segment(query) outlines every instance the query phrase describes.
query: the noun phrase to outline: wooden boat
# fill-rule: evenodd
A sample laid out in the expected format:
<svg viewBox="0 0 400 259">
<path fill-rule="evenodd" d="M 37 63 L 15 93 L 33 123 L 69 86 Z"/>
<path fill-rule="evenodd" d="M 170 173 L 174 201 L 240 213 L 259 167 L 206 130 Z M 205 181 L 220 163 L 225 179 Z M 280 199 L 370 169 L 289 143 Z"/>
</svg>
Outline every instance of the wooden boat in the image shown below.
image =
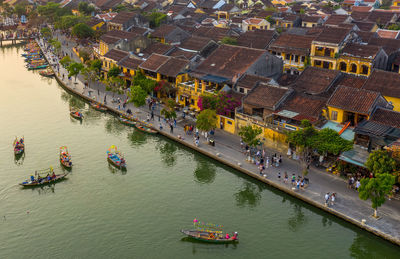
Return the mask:
<svg viewBox="0 0 400 259">
<path fill-rule="evenodd" d="M 90 102 L 90 106 L 95 109 L 99 111 L 103 111 L 104 112 L 108 110 L 106 106 L 105 108 L 105 106 L 101 104 L 96 102 L 92 102 L 91 104 Z"/>
<path fill-rule="evenodd" d="M 48 67 L 47 63 L 46 65 L 31 66 L 28 66 L 28 70 L 35 70 L 44 69 Z"/>
<path fill-rule="evenodd" d="M 120 117 L 119 119 L 121 123 L 122 123 L 129 126 L 135 126 L 136 124 L 136 122 L 131 120 Z"/>
<path fill-rule="evenodd" d="M 21 186 L 26 187 L 32 187 L 41 186 L 57 182 L 58 181 L 65 179 L 65 178 L 68 174 L 68 171 L 67 173 L 59 174 L 55 174 L 53 168 L 50 167 L 49 169 L 42 170 L 38 172 L 35 172 L 35 176 L 31 175 L 30 179 L 25 180 L 24 182 L 20 183 Z"/>
<path fill-rule="evenodd" d="M 15 156 L 22 155 L 20 154 L 24 153 L 25 147 L 24 141 L 24 137 L 22 137 L 22 138 L 18 140 L 17 136 L 13 143 L 14 151 Z"/>
<path fill-rule="evenodd" d="M 238 242 L 237 233 L 235 232 L 233 236 L 229 236 L 229 238 L 227 238 L 221 234 L 212 232 L 195 230 L 181 230 L 181 232 L 189 237 L 200 241 L 212 243 L 218 243 L 222 244 Z"/>
<path fill-rule="evenodd" d="M 66 146 L 62 146 L 61 148 L 60 146 L 60 162 L 63 166 L 67 168 L 71 168 L 72 166 L 71 156 L 70 155 L 68 151 Z"/>
<path fill-rule="evenodd" d="M 137 122 L 135 125 L 136 128 L 140 131 L 145 132 L 150 134 L 154 134 L 159 133 L 156 130 L 152 129 L 150 125 L 146 125 L 142 122 Z"/>
<path fill-rule="evenodd" d="M 47 77 L 52 77 L 56 74 L 50 69 L 45 70 L 41 71 L 38 73 L 42 76 Z"/>
<path fill-rule="evenodd" d="M 84 119 L 83 118 L 83 116 L 81 112 L 77 111 L 70 111 L 70 115 L 74 118 L 80 120 Z"/>
<path fill-rule="evenodd" d="M 122 154 L 117 150 L 116 146 L 112 145 L 107 151 L 107 158 L 109 163 L 116 167 L 120 169 L 126 169 L 126 162 Z"/>
</svg>

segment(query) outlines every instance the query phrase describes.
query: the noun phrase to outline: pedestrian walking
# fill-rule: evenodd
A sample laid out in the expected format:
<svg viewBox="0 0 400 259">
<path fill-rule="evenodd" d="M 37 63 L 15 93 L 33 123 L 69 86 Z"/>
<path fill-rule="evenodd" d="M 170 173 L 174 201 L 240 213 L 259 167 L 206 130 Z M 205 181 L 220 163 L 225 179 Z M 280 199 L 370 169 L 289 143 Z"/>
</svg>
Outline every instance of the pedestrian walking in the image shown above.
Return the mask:
<svg viewBox="0 0 400 259">
<path fill-rule="evenodd" d="M 296 183 L 296 187 L 298 191 L 300 188 L 300 180 L 297 180 Z"/>
<path fill-rule="evenodd" d="M 160 121 L 159 126 L 160 132 L 163 128 L 162 121 Z"/>
<path fill-rule="evenodd" d="M 287 184 L 288 180 L 288 175 L 286 171 L 284 174 L 284 183 Z"/>
<path fill-rule="evenodd" d="M 175 118 L 174 119 L 174 127 L 176 127 L 177 122 Z"/>
<path fill-rule="evenodd" d="M 170 133 L 173 134 L 173 126 L 171 122 L 170 125 Z"/>
<path fill-rule="evenodd" d="M 303 191 L 304 189 L 305 182 L 304 184 L 304 179 L 302 179 L 300 183 L 300 187 Z"/>
<path fill-rule="evenodd" d="M 259 167 L 259 171 L 260 175 L 263 175 L 263 167 L 260 163 Z"/>
<path fill-rule="evenodd" d="M 281 178 L 281 174 L 282 173 L 278 172 L 278 179 L 280 182 Z"/>
<path fill-rule="evenodd" d="M 324 199 L 325 197 L 325 206 L 328 206 L 328 204 L 330 197 L 330 193 L 328 193 L 330 192 L 326 193 Z"/>
<path fill-rule="evenodd" d="M 333 206 L 335 202 L 336 197 L 336 193 L 332 193 L 331 198 L 330 196 L 331 200 L 330 198 L 331 202 L 331 206 Z"/>
<path fill-rule="evenodd" d="M 294 187 L 295 183 L 296 178 L 295 174 L 292 174 L 292 177 L 291 182 Z"/>
<path fill-rule="evenodd" d="M 154 113 L 155 112 L 151 111 L 151 120 L 154 120 Z"/>
<path fill-rule="evenodd" d="M 150 120 L 150 115 L 148 113 L 146 120 L 148 123 Z"/>
</svg>

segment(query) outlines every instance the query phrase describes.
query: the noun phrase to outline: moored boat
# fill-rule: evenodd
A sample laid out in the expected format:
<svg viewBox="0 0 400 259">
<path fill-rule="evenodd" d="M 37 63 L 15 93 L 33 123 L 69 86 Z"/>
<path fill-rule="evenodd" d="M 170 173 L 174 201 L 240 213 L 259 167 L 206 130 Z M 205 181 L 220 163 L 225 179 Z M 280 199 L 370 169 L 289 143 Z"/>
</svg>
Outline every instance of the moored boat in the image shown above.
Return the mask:
<svg viewBox="0 0 400 259">
<path fill-rule="evenodd" d="M 51 166 L 50 168 L 38 171 L 35 172 L 35 176 L 31 175 L 30 178 L 19 184 L 24 187 L 32 187 L 41 186 L 57 182 L 58 181 L 65 179 L 65 178 L 68 174 L 68 171 L 67 173 L 59 174 L 55 174 L 53 169 Z"/>
<path fill-rule="evenodd" d="M 18 140 L 18 138 L 16 137 L 13 143 L 14 151 L 15 156 L 22 155 L 20 154 L 24 153 L 25 147 L 24 141 L 24 137 L 23 137 Z"/>
<path fill-rule="evenodd" d="M 81 112 L 77 111 L 70 111 L 70 115 L 74 118 L 80 120 L 84 119 L 83 118 L 83 114 Z"/>
<path fill-rule="evenodd" d="M 212 243 L 231 243 L 238 242 L 238 233 L 236 232 L 233 233 L 232 236 L 227 233 L 224 235 L 222 230 L 223 226 L 215 224 L 205 223 L 199 221 L 195 218 L 193 222 L 195 230 L 181 230 L 181 232 L 189 237 L 200 241 Z"/>
<path fill-rule="evenodd" d="M 48 67 L 47 63 L 46 65 L 37 65 L 39 66 L 32 65 L 28 66 L 28 70 L 35 70 L 44 69 Z"/>
<path fill-rule="evenodd" d="M 112 145 L 107 151 L 107 158 L 108 162 L 112 164 L 114 166 L 120 169 L 125 169 L 126 167 L 126 162 L 122 154 L 117 150 L 116 146 Z"/>
<path fill-rule="evenodd" d="M 103 105 L 97 102 L 91 102 L 90 105 L 91 107 L 99 111 L 103 111 L 103 112 L 108 110 L 107 107 L 106 107 Z"/>
<path fill-rule="evenodd" d="M 50 69 L 45 70 L 41 71 L 38 73 L 42 76 L 47 77 L 52 77 L 56 74 Z"/>
<path fill-rule="evenodd" d="M 129 126 L 135 126 L 137 122 L 127 119 L 120 117 L 119 119 L 121 123 L 122 123 Z"/>
<path fill-rule="evenodd" d="M 72 166 L 71 156 L 70 155 L 66 146 L 62 146 L 61 148 L 60 146 L 60 162 L 63 166 L 67 168 L 71 168 Z"/>
<path fill-rule="evenodd" d="M 143 123 L 144 122 L 137 122 L 136 124 L 135 122 L 135 127 L 140 131 L 145 132 L 150 134 L 154 134 L 158 133 L 157 131 L 151 128 L 151 125 Z"/>
</svg>

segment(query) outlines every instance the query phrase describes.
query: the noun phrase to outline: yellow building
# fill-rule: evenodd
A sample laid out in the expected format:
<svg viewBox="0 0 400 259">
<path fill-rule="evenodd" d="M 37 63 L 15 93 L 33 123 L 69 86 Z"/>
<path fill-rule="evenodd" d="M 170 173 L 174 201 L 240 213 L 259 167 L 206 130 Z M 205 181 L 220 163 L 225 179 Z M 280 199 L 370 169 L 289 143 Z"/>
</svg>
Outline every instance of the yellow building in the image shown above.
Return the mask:
<svg viewBox="0 0 400 259">
<path fill-rule="evenodd" d="M 273 0 L 270 2 L 274 5 L 284 5 L 282 6 L 290 4 L 294 2 L 293 0 Z"/>
<path fill-rule="evenodd" d="M 302 27 L 311 28 L 319 26 L 323 24 L 323 19 L 319 16 L 310 16 L 306 15 L 302 17 Z"/>
<path fill-rule="evenodd" d="M 374 111 L 376 107 L 386 107 L 389 105 L 386 99 L 378 92 L 350 87 L 344 86 L 339 86 L 335 91 L 327 102 L 328 112 L 328 119 L 341 124 L 345 124 L 349 123 L 350 126 L 355 126 L 360 122 L 364 120 L 368 120 L 370 115 Z"/>
<path fill-rule="evenodd" d="M 242 29 L 244 32 L 258 29 L 263 30 L 269 30 L 270 28 L 270 24 L 267 20 L 259 18 L 249 18 L 242 21 Z"/>
<path fill-rule="evenodd" d="M 103 56 L 101 58 L 103 66 L 102 67 L 102 71 L 104 78 L 107 78 L 107 72 L 113 67 L 118 67 L 122 70 L 123 69 L 119 66 L 119 62 L 120 62 L 124 59 L 129 57 L 129 53 L 127 52 L 115 49 L 112 49 Z"/>
<path fill-rule="evenodd" d="M 337 59 L 339 56 L 339 51 L 344 47 L 345 43 L 351 39 L 352 35 L 350 29 L 330 27 L 326 27 L 312 42 L 311 47 L 311 52 L 310 57 L 312 66 L 335 70 L 337 67 Z"/>
<path fill-rule="evenodd" d="M 362 45 L 358 44 L 348 43 L 342 50 L 339 56 L 337 64 L 337 69 L 343 72 L 353 74 L 360 75 L 369 76 L 373 68 L 386 69 L 388 57 L 382 47 L 370 45 Z"/>
</svg>

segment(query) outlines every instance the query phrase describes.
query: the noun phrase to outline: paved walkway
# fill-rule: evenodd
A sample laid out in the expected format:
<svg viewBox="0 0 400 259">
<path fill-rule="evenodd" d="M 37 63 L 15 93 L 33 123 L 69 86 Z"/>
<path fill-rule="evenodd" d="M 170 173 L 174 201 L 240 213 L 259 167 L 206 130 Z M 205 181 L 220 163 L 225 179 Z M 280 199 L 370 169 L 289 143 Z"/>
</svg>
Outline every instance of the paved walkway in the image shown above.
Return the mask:
<svg viewBox="0 0 400 259">
<path fill-rule="evenodd" d="M 320 207 L 324 207 L 324 196 L 326 192 L 333 192 L 337 193 L 337 199 L 334 205 L 329 207 L 329 211 L 337 215 L 341 214 L 360 224 L 362 219 L 366 220 L 365 224 L 369 230 L 376 230 L 382 233 L 392 236 L 400 245 L 400 201 L 392 200 L 387 202 L 378 210 L 378 214 L 382 216 L 378 221 L 371 216 L 373 212 L 370 201 L 363 201 L 359 199 L 356 191 L 347 188 L 343 179 L 312 167 L 307 177 L 310 179 L 310 185 L 304 190 L 295 190 L 291 184 L 286 184 L 281 180 L 277 176 L 280 171 L 283 179 L 284 172 L 288 172 L 289 178 L 293 173 L 297 176 L 301 170 L 298 162 L 287 158 L 285 154 L 282 154 L 283 162 L 278 168 L 272 167 L 265 170 L 267 175 L 266 179 L 258 173 L 259 171 L 256 165 L 246 162 L 244 154 L 240 151 L 240 138 L 236 136 L 218 129 L 213 137 L 215 141 L 215 146 L 207 145 L 204 137 L 201 137 L 199 151 L 207 152 L 211 156 L 233 166 L 240 164 L 240 167 L 247 170 L 254 177 L 269 183 L 289 193 Z M 84 95 L 102 101 L 107 94 L 107 106 L 114 109 L 118 109 L 118 104 L 111 102 L 112 93 L 105 91 L 105 87 L 100 83 L 93 84 L 90 88 L 85 88 L 79 76 L 76 85 L 72 80 L 68 80 L 66 75 L 62 80 L 62 74 L 68 74 L 60 65 L 60 78 L 68 88 Z M 176 140 L 178 135 L 183 136 L 184 140 L 180 140 L 195 149 L 192 136 L 185 135 L 183 125 L 192 121 L 186 116 L 185 121 L 182 117 L 182 114 L 178 112 L 178 124 L 171 134 L 168 126 L 164 123 L 162 133 Z M 128 102 L 126 109 L 131 109 L 134 114 L 141 120 L 145 120 L 150 112 L 146 107 L 137 108 Z M 157 107 L 155 113 L 155 121 L 151 121 L 157 129 L 159 127 L 158 115 L 161 107 Z M 46 53 L 50 60 L 54 59 L 51 65 L 57 65 L 57 58 L 51 53 Z M 268 156 L 277 153 L 275 150 L 271 150 L 265 149 Z M 63 51 L 71 54 L 71 42 L 68 48 L 63 47 Z M 125 100 L 126 96 L 115 94 L 115 98 L 119 98 Z"/>
</svg>

